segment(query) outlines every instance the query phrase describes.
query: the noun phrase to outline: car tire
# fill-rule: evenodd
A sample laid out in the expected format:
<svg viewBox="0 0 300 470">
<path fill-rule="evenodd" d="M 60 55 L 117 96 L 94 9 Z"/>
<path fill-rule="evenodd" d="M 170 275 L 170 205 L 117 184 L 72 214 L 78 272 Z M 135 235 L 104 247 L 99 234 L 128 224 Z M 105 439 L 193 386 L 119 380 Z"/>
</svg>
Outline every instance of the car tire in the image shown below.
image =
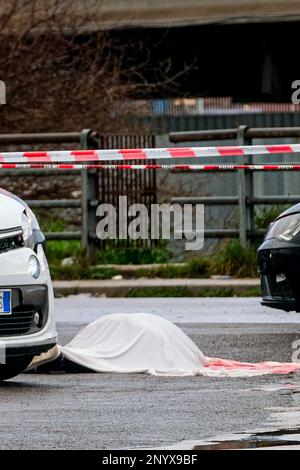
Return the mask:
<svg viewBox="0 0 300 470">
<path fill-rule="evenodd" d="M 25 356 L 20 358 L 10 358 L 8 359 L 6 364 L 0 364 L 0 382 L 14 377 L 26 370 L 26 369 L 31 362 L 34 356 L 28 355 Z"/>
</svg>

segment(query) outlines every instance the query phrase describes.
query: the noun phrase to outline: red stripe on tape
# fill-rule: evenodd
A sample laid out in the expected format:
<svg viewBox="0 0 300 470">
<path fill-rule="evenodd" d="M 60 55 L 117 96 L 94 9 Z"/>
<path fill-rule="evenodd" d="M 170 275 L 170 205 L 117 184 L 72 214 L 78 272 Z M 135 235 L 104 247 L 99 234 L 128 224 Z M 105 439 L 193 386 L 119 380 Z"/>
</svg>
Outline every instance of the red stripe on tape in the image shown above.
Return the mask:
<svg viewBox="0 0 300 470">
<path fill-rule="evenodd" d="M 217 152 L 218 151 L 221 156 L 229 156 L 240 155 L 244 155 L 244 152 L 242 148 L 235 146 L 231 147 L 216 147 Z"/>
<path fill-rule="evenodd" d="M 206 170 L 217 170 L 219 169 L 219 165 L 205 165 L 204 168 Z"/>
<path fill-rule="evenodd" d="M 174 158 L 193 157 L 197 156 L 196 155 L 195 151 L 191 148 L 167 148 L 166 150 L 169 152 L 171 157 Z"/>
<path fill-rule="evenodd" d="M 96 156 L 97 155 L 76 155 L 78 156 L 73 156 L 75 157 L 75 161 L 78 162 L 86 162 L 91 161 L 91 157 L 92 157 L 92 161 L 94 161 Z"/>
<path fill-rule="evenodd" d="M 124 149 L 117 151 L 123 158 L 125 160 L 130 159 L 134 160 L 135 159 L 147 159 L 148 157 L 146 153 L 145 154 L 144 149 Z"/>
<path fill-rule="evenodd" d="M 48 163 L 52 161 L 52 159 L 48 152 L 44 151 L 37 151 L 35 152 L 24 152 L 23 155 L 24 158 L 28 158 L 30 161 L 31 162 L 41 162 Z"/>
<path fill-rule="evenodd" d="M 50 158 L 50 157 L 47 151 L 32 151 L 28 152 L 24 152 L 23 155 L 23 156 L 31 159 L 32 158 L 34 159 L 36 157 L 46 157 Z"/>
<path fill-rule="evenodd" d="M 292 147 L 289 145 L 278 145 L 272 146 L 266 146 L 266 149 L 271 153 L 292 153 L 293 151 Z"/>
<path fill-rule="evenodd" d="M 79 151 L 71 151 L 70 154 L 71 156 L 75 157 L 75 161 L 78 162 L 82 162 L 89 161 L 90 159 L 90 157 L 94 157 L 96 155 L 94 150 L 83 150 Z"/>
<path fill-rule="evenodd" d="M 5 164 L 5 162 L 2 166 L 3 169 L 14 169 L 16 168 L 16 164 Z"/>
<path fill-rule="evenodd" d="M 94 155 L 95 151 L 93 150 L 74 150 L 69 153 L 73 156 L 88 155 Z"/>
</svg>

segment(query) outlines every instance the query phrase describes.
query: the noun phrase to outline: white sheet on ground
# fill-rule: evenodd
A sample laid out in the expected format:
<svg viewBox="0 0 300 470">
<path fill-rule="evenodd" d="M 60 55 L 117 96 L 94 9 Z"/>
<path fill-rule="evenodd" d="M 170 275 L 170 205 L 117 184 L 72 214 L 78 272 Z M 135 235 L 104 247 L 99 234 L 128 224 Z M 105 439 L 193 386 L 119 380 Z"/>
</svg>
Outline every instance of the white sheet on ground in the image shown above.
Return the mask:
<svg viewBox="0 0 300 470">
<path fill-rule="evenodd" d="M 190 376 L 194 375 L 244 377 L 274 373 L 288 373 L 300 369 L 300 364 L 288 364 L 269 362 L 252 364 L 206 357 L 189 337 L 178 327 L 169 321 L 156 315 L 143 313 L 127 314 L 120 313 L 107 315 L 89 324 L 78 333 L 70 343 L 60 349 L 66 358 L 78 364 L 89 368 L 97 372 L 134 373 L 146 373 L 154 375 L 181 376 Z"/>
</svg>

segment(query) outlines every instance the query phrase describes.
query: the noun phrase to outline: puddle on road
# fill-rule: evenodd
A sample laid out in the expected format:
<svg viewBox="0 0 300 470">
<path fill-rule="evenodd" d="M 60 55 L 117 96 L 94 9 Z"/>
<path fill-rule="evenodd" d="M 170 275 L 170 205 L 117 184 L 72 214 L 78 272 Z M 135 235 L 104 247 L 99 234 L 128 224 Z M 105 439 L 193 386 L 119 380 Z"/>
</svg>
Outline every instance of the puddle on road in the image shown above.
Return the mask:
<svg viewBox="0 0 300 470">
<path fill-rule="evenodd" d="M 293 406 L 291 407 L 279 407 L 267 408 L 271 412 L 270 421 L 266 424 L 272 429 L 258 429 L 235 434 L 218 436 L 206 441 L 193 442 L 193 450 L 232 450 L 245 449 L 282 448 L 290 446 L 300 446 L 300 407 Z M 260 387 L 259 389 L 271 392 L 284 390 L 292 392 L 293 398 L 293 402 L 295 405 L 295 398 L 299 396 L 299 387 L 292 384 L 280 384 Z"/>
<path fill-rule="evenodd" d="M 193 446 L 193 450 L 228 450 L 251 449 L 256 449 L 260 448 L 290 446 L 300 445 L 300 429 L 283 429 L 278 431 L 266 432 L 255 435 L 240 436 L 235 439 L 227 439 L 224 436 L 222 441 L 202 442 Z"/>
<path fill-rule="evenodd" d="M 300 427 L 295 428 L 264 430 L 259 430 L 245 433 L 222 435 L 206 440 L 192 441 L 185 440 L 166 447 L 161 447 L 161 449 L 168 450 L 172 449 L 191 450 L 231 450 L 279 448 L 281 449 L 295 447 L 300 447 Z"/>
<path fill-rule="evenodd" d="M 187 450 L 217 450 L 272 449 L 289 450 L 295 448 L 300 450 L 300 387 L 299 380 L 297 384 L 289 382 L 276 384 L 270 384 L 244 389 L 247 391 L 256 391 L 271 393 L 281 393 L 291 395 L 290 406 L 282 407 L 269 407 L 265 410 L 269 412 L 269 418 L 263 427 L 245 430 L 235 433 L 217 435 L 204 440 L 184 440 L 167 446 L 159 447 L 159 449 L 168 450 L 174 449 Z"/>
<path fill-rule="evenodd" d="M 270 412 L 269 421 L 267 424 L 272 429 L 261 428 L 263 429 L 249 430 L 241 433 L 219 436 L 206 441 L 195 442 L 193 446 L 193 450 L 232 450 L 245 449 L 282 448 L 286 446 L 300 446 L 300 408 L 299 403 L 300 393 L 300 386 L 289 382 L 282 384 L 271 384 L 253 388 L 251 390 L 289 394 L 291 397 L 291 406 L 285 407 L 274 407 L 266 409 Z"/>
<path fill-rule="evenodd" d="M 269 421 L 266 425 L 266 427 L 249 430 L 237 433 L 218 435 L 206 440 L 192 441 L 181 441 L 170 448 L 176 448 L 194 450 L 232 450 L 255 449 L 283 449 L 300 448 L 300 406 L 295 406 L 291 407 L 277 407 L 267 408 L 271 412 Z M 261 390 L 264 389 L 269 392 L 284 390 L 292 390 L 296 397 L 299 397 L 299 388 L 291 384 L 279 385 L 256 388 Z M 296 398 L 292 397 L 294 403 Z"/>
</svg>

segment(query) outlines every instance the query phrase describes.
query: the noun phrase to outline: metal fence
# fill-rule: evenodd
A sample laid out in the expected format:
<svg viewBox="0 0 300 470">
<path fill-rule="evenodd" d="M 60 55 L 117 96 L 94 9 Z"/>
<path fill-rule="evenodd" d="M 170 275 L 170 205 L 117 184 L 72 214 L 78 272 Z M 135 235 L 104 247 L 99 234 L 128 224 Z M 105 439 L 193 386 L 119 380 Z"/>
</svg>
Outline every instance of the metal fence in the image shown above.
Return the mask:
<svg viewBox="0 0 300 470">
<path fill-rule="evenodd" d="M 99 137 L 96 131 L 89 129 L 85 129 L 80 132 L 58 133 L 44 133 L 22 134 L 4 134 L 0 135 L 0 148 L 6 150 L 12 147 L 16 148 L 20 145 L 25 146 L 34 146 L 34 148 L 40 145 L 54 145 L 59 144 L 60 146 L 71 144 L 82 149 L 94 148 L 98 148 L 98 143 Z M 86 211 L 87 203 L 83 196 L 81 199 L 54 199 L 32 200 L 27 200 L 28 204 L 33 208 L 80 208 L 82 212 Z M 1 176 L 5 177 L 10 176 L 14 178 L 20 177 L 41 175 L 45 176 L 59 174 L 59 176 L 73 175 L 77 174 L 76 170 L 43 170 L 25 169 L 27 170 L 2 170 Z M 47 240 L 81 240 L 83 246 L 86 247 L 87 243 L 83 236 L 83 230 L 79 231 L 50 232 L 45 234 Z M 82 193 L 84 184 L 84 175 L 82 171 Z"/>
<path fill-rule="evenodd" d="M 300 112 L 252 112 L 250 113 L 245 110 L 241 113 L 236 114 L 230 113 L 213 113 L 202 115 L 158 115 L 140 116 L 137 121 L 142 128 L 152 129 L 150 131 L 157 135 L 167 135 L 171 131 L 177 132 L 186 131 L 196 131 L 200 129 L 208 131 L 212 129 L 233 129 L 238 127 L 243 124 L 247 125 L 251 128 L 290 127 L 300 127 Z"/>
<path fill-rule="evenodd" d="M 259 113 L 294 113 L 300 111 L 300 105 L 289 103 L 270 103 L 264 102 L 242 103 L 234 103 L 232 97 L 205 97 L 201 98 L 184 98 L 162 99 L 145 99 L 129 100 L 127 103 L 128 109 L 132 111 L 137 116 L 160 116 L 164 117 L 169 116 L 207 116 L 211 114 L 218 115 L 230 114 Z"/>
<path fill-rule="evenodd" d="M 108 170 L 104 172 L 96 170 L 82 170 L 81 175 L 81 197 L 76 199 L 57 199 L 29 200 L 25 201 L 33 208 L 62 209 L 79 209 L 81 213 L 81 230 L 44 233 L 47 240 L 81 240 L 81 247 L 92 257 L 96 248 L 100 246 L 100 242 L 96 236 L 96 209 L 99 203 L 111 203 L 116 207 L 119 195 L 127 194 L 130 204 L 138 202 L 145 204 L 148 208 L 151 203 L 156 203 L 156 174 L 154 170 L 142 174 L 130 172 Z M 130 148 L 155 147 L 155 135 L 136 134 L 132 135 L 99 135 L 95 130 L 85 129 L 80 132 L 59 133 L 14 134 L 0 135 L 0 148 L 6 150 L 20 146 L 24 147 L 29 146 L 36 148 L 41 145 L 53 147 L 58 144 L 60 148 L 70 146 L 83 149 L 112 148 Z M 21 169 L 23 170 L 1 170 L 1 177 L 22 178 L 26 176 L 38 176 L 59 175 L 59 177 L 71 175 L 78 177 L 78 170 Z M 141 244 L 145 244 L 146 240 L 141 240 Z"/>
<path fill-rule="evenodd" d="M 139 202 L 149 205 L 156 202 L 156 177 L 155 170 L 144 172 L 130 172 L 109 170 L 105 172 L 99 172 L 95 170 L 82 170 L 81 175 L 81 199 L 62 199 L 28 200 L 29 205 L 33 208 L 74 208 L 81 209 L 81 230 L 75 231 L 51 232 L 46 234 L 47 240 L 81 240 L 82 246 L 91 257 L 95 249 L 99 244 L 96 235 L 96 208 L 100 201 L 116 205 L 118 196 L 125 194 L 130 195 L 130 203 Z M 239 170 L 237 176 L 239 180 L 239 193 L 235 196 L 173 197 L 170 201 L 180 203 L 199 203 L 218 206 L 239 206 L 239 228 L 218 228 L 206 230 L 205 234 L 206 238 L 215 238 L 234 237 L 238 238 L 244 246 L 250 241 L 263 235 L 264 230 L 255 230 L 254 219 L 254 208 L 257 205 L 286 204 L 300 202 L 300 195 L 284 196 L 255 196 L 253 184 L 253 172 L 245 170 Z M 118 148 L 155 147 L 155 137 L 151 135 L 119 135 L 115 136 L 99 135 L 95 130 L 85 129 L 80 132 L 66 133 L 30 134 L 0 135 L 0 148 L 4 149 L 8 146 L 58 144 L 62 146 L 67 144 L 85 149 L 92 148 Z M 171 143 L 195 142 L 232 139 L 236 139 L 237 145 L 251 145 L 253 139 L 286 138 L 300 138 L 300 127 L 252 128 L 242 125 L 237 128 L 169 133 Z M 75 174 L 76 170 L 4 170 L 1 175 L 19 177 L 34 175 L 51 174 L 67 175 Z M 252 156 L 243 156 L 243 163 L 252 164 Z"/>
<path fill-rule="evenodd" d="M 98 191 L 100 203 L 111 203 L 114 207 L 118 207 L 119 197 L 126 195 L 128 207 L 134 204 L 143 204 L 149 211 L 152 204 L 156 204 L 156 171 L 152 169 L 143 172 L 137 171 L 111 170 L 107 170 L 98 172 Z M 129 134 L 127 135 L 99 135 L 99 142 L 100 148 L 109 149 L 118 149 L 122 148 L 126 149 L 135 148 L 151 148 L 155 147 L 155 136 L 150 134 Z M 157 240 L 153 240 L 149 239 L 145 240 L 141 239 L 135 240 L 115 240 L 109 242 L 117 247 L 119 244 L 126 245 L 151 246 L 157 245 Z M 131 164 L 137 163 L 133 160 L 127 160 L 126 163 Z M 98 243 L 102 246 L 106 244 L 105 240 Z M 119 228 L 117 219 L 116 224 L 117 234 Z M 149 229 L 151 231 L 151 220 Z M 116 162 L 111 161 L 112 164 Z"/>
<path fill-rule="evenodd" d="M 253 171 L 240 170 L 236 173 L 239 180 L 239 192 L 237 196 L 187 197 L 173 197 L 171 202 L 182 203 L 197 203 L 201 204 L 223 206 L 235 205 L 239 207 L 239 229 L 228 229 L 218 228 L 205 231 L 205 237 L 210 238 L 239 238 L 242 245 L 245 246 L 254 239 L 263 236 L 265 229 L 255 229 L 254 218 L 254 206 L 259 205 L 288 204 L 300 202 L 300 195 L 278 196 L 254 196 Z M 229 140 L 236 139 L 237 145 L 251 145 L 254 139 L 285 138 L 294 138 L 300 137 L 300 127 L 252 128 L 242 125 L 234 129 L 228 129 L 206 130 L 182 132 L 173 132 L 169 134 L 169 138 L 172 143 L 197 142 L 221 140 Z M 253 157 L 245 155 L 241 157 L 244 164 L 253 164 Z"/>
</svg>

